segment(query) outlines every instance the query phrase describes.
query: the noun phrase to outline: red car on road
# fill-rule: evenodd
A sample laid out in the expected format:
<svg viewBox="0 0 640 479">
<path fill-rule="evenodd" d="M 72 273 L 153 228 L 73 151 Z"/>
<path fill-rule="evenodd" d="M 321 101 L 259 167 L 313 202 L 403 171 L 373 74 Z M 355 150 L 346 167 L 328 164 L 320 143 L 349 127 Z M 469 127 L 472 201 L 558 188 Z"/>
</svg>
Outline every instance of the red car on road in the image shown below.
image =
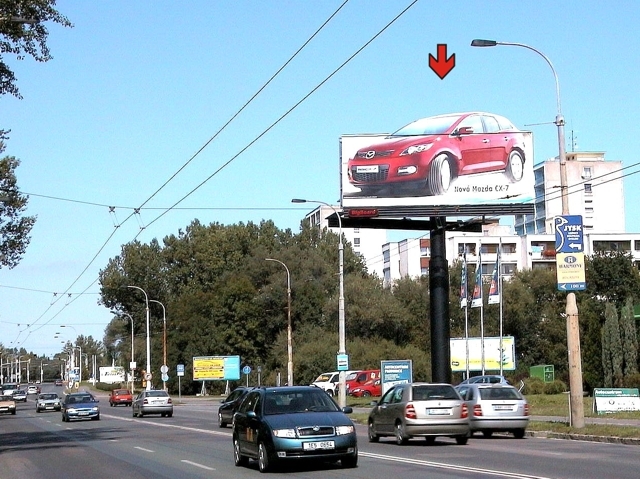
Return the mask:
<svg viewBox="0 0 640 479">
<path fill-rule="evenodd" d="M 371 380 L 361 385 L 356 386 L 353 390 L 350 391 L 350 395 L 357 397 L 381 396 L 382 389 L 381 386 L 381 379 L 380 378 Z"/>
<path fill-rule="evenodd" d="M 525 153 L 525 134 L 514 126 L 508 119 L 495 114 L 479 112 L 469 112 L 435 116 L 414 121 L 388 136 L 381 142 L 359 149 L 347 165 L 348 182 L 360 189 L 360 195 L 392 196 L 403 195 L 425 196 L 446 194 L 455 177 L 480 173 L 503 173 L 512 184 L 520 181 L 524 175 Z"/>
<path fill-rule="evenodd" d="M 109 397 L 109 403 L 111 407 L 117 406 L 118 405 L 123 404 L 127 406 L 131 406 L 133 401 L 132 392 L 126 389 L 113 389 Z"/>
</svg>

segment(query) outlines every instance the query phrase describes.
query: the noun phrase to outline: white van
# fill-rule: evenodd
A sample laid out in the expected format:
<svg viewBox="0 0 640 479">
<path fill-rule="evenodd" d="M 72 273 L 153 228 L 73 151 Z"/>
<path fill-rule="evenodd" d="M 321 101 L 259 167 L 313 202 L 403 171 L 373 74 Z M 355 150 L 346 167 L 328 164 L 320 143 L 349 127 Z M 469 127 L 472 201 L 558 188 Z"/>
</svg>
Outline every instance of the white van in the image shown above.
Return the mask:
<svg viewBox="0 0 640 479">
<path fill-rule="evenodd" d="M 335 371 L 321 374 L 311 385 L 321 388 L 331 396 L 338 395 L 339 391 L 339 383 L 340 371 Z M 350 371 L 344 371 L 345 377 L 354 371 L 348 370 Z"/>
<path fill-rule="evenodd" d="M 17 383 L 6 383 L 2 385 L 2 395 L 7 396 L 12 396 L 15 391 L 19 389 L 20 385 Z"/>
</svg>

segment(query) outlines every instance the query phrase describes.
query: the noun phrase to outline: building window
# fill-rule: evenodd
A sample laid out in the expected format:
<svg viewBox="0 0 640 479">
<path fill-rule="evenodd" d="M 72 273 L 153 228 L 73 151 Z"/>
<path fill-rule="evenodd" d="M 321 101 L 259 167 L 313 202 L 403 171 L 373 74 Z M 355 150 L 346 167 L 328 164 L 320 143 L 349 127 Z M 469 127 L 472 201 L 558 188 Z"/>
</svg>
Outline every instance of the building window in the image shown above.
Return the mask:
<svg viewBox="0 0 640 479">
<path fill-rule="evenodd" d="M 595 251 L 607 252 L 620 251 L 630 251 L 631 247 L 631 241 L 593 241 L 593 247 Z"/>
<path fill-rule="evenodd" d="M 634 249 L 635 251 L 639 251 L 640 249 L 640 241 L 638 240 L 634 240 Z"/>
<path fill-rule="evenodd" d="M 584 192 L 588 194 L 592 194 L 592 184 L 590 183 L 585 183 L 584 186 Z"/>
<path fill-rule="evenodd" d="M 514 263 L 503 263 L 499 266 L 501 266 L 501 274 L 504 275 L 513 275 L 516 273 L 517 269 L 517 265 Z"/>
<path fill-rule="evenodd" d="M 355 237 L 354 240 L 353 245 L 354 243 L 354 247 L 360 247 L 360 239 L 359 237 Z"/>
<path fill-rule="evenodd" d="M 591 179 L 592 175 L 592 171 L 591 167 L 584 167 L 583 170 L 582 178 L 585 179 Z"/>
</svg>

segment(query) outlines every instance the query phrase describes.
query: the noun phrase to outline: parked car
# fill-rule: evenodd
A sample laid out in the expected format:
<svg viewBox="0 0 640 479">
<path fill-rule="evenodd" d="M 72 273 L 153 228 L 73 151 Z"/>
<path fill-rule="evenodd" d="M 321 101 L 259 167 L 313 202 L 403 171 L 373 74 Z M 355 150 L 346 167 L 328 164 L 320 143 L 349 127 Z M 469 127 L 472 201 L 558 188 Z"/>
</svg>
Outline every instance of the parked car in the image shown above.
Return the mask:
<svg viewBox="0 0 640 479">
<path fill-rule="evenodd" d="M 227 397 L 221 400 L 221 404 L 218 409 L 218 425 L 220 428 L 224 428 L 233 421 L 233 415 L 237 410 L 242 401 L 246 395 L 252 388 L 248 387 L 238 387 L 231 392 Z"/>
<path fill-rule="evenodd" d="M 346 387 L 347 394 L 350 394 L 353 389 L 366 383 L 366 382 L 380 378 L 380 369 L 374 369 L 372 370 L 365 370 L 355 371 L 350 373 L 345 377 Z"/>
<path fill-rule="evenodd" d="M 9 414 L 16 415 L 16 403 L 14 399 L 11 395 L 0 395 L 0 414 Z"/>
<path fill-rule="evenodd" d="M 111 407 L 117 406 L 122 404 L 126 406 L 131 406 L 133 401 L 133 397 L 131 392 L 127 389 L 115 389 L 111 391 L 109 398 L 109 403 Z"/>
<path fill-rule="evenodd" d="M 39 413 L 42 411 L 51 410 L 60 411 L 62 406 L 59 396 L 55 393 L 42 393 L 37 396 L 36 402 L 36 412 Z"/>
<path fill-rule="evenodd" d="M 324 373 L 317 377 L 311 385 L 322 389 L 331 396 L 336 396 L 339 392 L 339 382 L 340 372 L 336 371 L 332 372 Z M 345 380 L 348 375 L 355 371 L 345 371 Z"/>
<path fill-rule="evenodd" d="M 397 384 L 388 390 L 370 412 L 368 420 L 368 436 L 370 442 L 378 442 L 379 438 L 385 436 L 395 436 L 396 443 L 400 445 L 405 444 L 410 439 L 417 436 L 424 437 L 429 444 L 434 443 L 437 436 L 453 437 L 460 446 L 466 444 L 470 436 L 469 415 L 468 407 L 453 386 L 443 383 L 418 383 Z"/>
<path fill-rule="evenodd" d="M 346 166 L 349 182 L 360 189 L 363 194 L 375 195 L 391 189 L 394 195 L 401 192 L 417 192 L 420 196 L 445 194 L 455 177 L 477 173 L 503 172 L 511 183 L 519 182 L 524 175 L 525 153 L 525 135 L 504 117 L 490 113 L 476 112 L 441 115 L 417 120 L 401 128 L 378 143 L 359 149 Z"/>
<path fill-rule="evenodd" d="M 27 391 L 24 389 L 18 389 L 13 392 L 13 397 L 16 402 L 26 402 L 27 400 Z"/>
<path fill-rule="evenodd" d="M 29 385 L 27 389 L 27 394 L 40 394 L 41 390 L 39 386 L 35 385 Z"/>
<path fill-rule="evenodd" d="M 166 391 L 162 390 L 145 390 L 138 395 L 133 402 L 132 407 L 132 411 L 133 417 L 138 417 L 142 418 L 144 415 L 155 414 L 159 414 L 163 417 L 167 416 L 172 418 L 173 412 L 173 406 L 172 399 Z"/>
<path fill-rule="evenodd" d="M 77 393 L 71 393 L 66 395 L 62 404 L 61 410 L 63 422 L 69 422 L 73 419 L 85 419 L 89 418 L 93 420 L 100 420 L 100 410 L 98 405 L 99 401 L 91 394 L 87 392 L 79 392 Z"/>
<path fill-rule="evenodd" d="M 510 432 L 518 439 L 523 438 L 530 419 L 530 410 L 528 402 L 516 388 L 510 385 L 474 383 L 457 385 L 457 389 L 469 408 L 470 414 L 470 424 L 471 434 L 478 430 L 486 437 L 491 437 L 494 432 Z"/>
<path fill-rule="evenodd" d="M 317 387 L 306 386 L 293 386 L 289 387 L 266 387 L 255 388 L 246 395 L 233 419 L 232 432 L 235 466 L 245 466 L 250 458 L 257 459 L 259 471 L 266 472 L 279 462 L 294 461 L 309 459 L 335 461 L 340 460 L 343 467 L 356 467 L 358 459 L 357 438 L 354 424 L 345 414 L 353 412 L 351 407 L 339 408 L 333 399 Z"/>
<path fill-rule="evenodd" d="M 381 386 L 381 379 L 379 378 L 377 379 L 371 380 L 361 385 L 356 386 L 354 389 L 349 392 L 351 396 L 358 397 L 366 397 L 373 396 L 377 397 L 381 396 L 382 387 Z"/>
<path fill-rule="evenodd" d="M 464 380 L 459 384 L 473 384 L 477 383 L 494 384 L 510 384 L 504 376 L 500 375 L 481 375 L 477 376 L 474 376 Z"/>
</svg>

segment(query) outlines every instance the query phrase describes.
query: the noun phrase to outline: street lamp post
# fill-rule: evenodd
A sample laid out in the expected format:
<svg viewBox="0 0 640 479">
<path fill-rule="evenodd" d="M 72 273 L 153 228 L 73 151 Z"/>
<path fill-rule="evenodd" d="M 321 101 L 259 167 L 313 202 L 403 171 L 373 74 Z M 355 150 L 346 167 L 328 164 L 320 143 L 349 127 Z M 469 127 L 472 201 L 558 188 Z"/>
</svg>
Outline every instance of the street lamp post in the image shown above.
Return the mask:
<svg viewBox="0 0 640 479">
<path fill-rule="evenodd" d="M 585 424 L 584 417 L 583 393 L 578 309 L 576 303 L 575 293 L 569 291 L 566 302 L 568 363 L 569 367 L 570 397 L 570 421 L 572 426 L 576 428 L 584 428 Z M 540 51 L 528 45 L 520 43 L 502 42 L 491 40 L 474 39 L 470 45 L 476 47 L 491 47 L 500 45 L 521 47 L 533 51 L 543 58 L 551 69 L 554 76 L 556 93 L 557 113 L 555 123 L 557 127 L 560 171 L 560 183 L 562 206 L 562 215 L 569 215 L 565 135 L 564 129 L 565 121 L 562 114 L 558 76 L 553 65 L 548 57 Z"/>
<path fill-rule="evenodd" d="M 327 206 L 332 209 L 338 218 L 339 230 L 339 347 L 338 356 L 342 357 L 346 357 L 345 311 L 344 298 L 344 248 L 342 232 L 342 222 L 341 217 L 335 207 L 323 201 L 302 199 L 292 199 L 292 203 L 315 203 Z M 346 385 L 345 370 L 340 370 L 339 395 L 339 403 L 340 407 L 346 407 Z"/>
<path fill-rule="evenodd" d="M 149 301 L 148 296 L 145 290 L 140 287 L 128 285 L 127 288 L 131 288 L 136 289 L 142 291 L 145 297 L 146 313 L 146 374 L 151 375 L 150 345 L 150 320 Z M 151 381 L 145 378 L 146 382 L 146 390 L 151 390 Z"/>
<path fill-rule="evenodd" d="M 44 360 L 41 360 L 40 375 L 40 383 L 42 384 L 44 383 L 43 374 L 43 366 L 48 365 L 50 364 L 46 363 L 43 364 L 43 363 Z"/>
<path fill-rule="evenodd" d="M 131 315 L 127 313 L 121 313 L 126 316 L 130 319 L 131 323 L 131 357 L 130 361 L 131 389 L 132 394 L 134 390 L 134 370 L 135 366 L 134 365 L 135 361 L 134 356 L 134 323 L 133 319 Z"/>
<path fill-rule="evenodd" d="M 163 313 L 163 369 L 167 369 L 167 352 L 166 329 L 166 311 L 165 307 L 163 303 L 157 300 L 148 300 L 158 304 L 162 307 Z M 167 391 L 166 390 L 166 382 L 164 378 L 167 372 L 162 371 L 163 381 L 163 390 Z"/>
<path fill-rule="evenodd" d="M 292 386 L 294 385 L 293 378 L 293 367 L 292 344 L 292 332 L 291 309 L 291 285 L 290 272 L 286 264 L 280 260 L 269 258 L 265 258 L 266 261 L 271 261 L 279 263 L 285 268 L 287 275 L 287 321 L 288 326 L 287 331 L 287 347 L 288 357 L 287 370 L 288 374 L 287 379 L 287 385 Z"/>
<path fill-rule="evenodd" d="M 73 348 L 72 351 L 70 355 L 70 375 L 74 373 L 75 371 L 75 354 Z M 69 328 L 73 329 L 73 330 L 76 335 L 75 341 L 73 343 L 77 344 L 78 333 L 74 326 L 66 325 L 60 325 L 61 328 Z M 80 367 L 81 369 L 81 364 Z"/>
</svg>

